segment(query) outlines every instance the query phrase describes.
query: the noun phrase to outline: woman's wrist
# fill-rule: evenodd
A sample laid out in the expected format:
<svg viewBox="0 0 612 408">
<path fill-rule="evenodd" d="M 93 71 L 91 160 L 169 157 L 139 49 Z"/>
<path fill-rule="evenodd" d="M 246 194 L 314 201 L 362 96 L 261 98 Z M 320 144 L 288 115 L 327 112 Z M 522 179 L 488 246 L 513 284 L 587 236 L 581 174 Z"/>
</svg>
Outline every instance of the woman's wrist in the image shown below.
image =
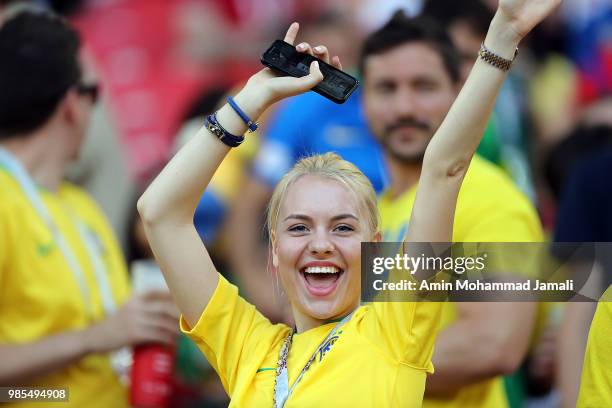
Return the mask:
<svg viewBox="0 0 612 408">
<path fill-rule="evenodd" d="M 234 101 L 240 108 L 250 119 L 251 121 L 256 122 L 270 104 L 265 94 L 262 90 L 255 86 L 248 84 L 233 97 Z M 230 133 L 236 135 L 243 135 L 248 129 L 247 125 L 237 112 L 227 103 L 217 113 L 216 120 Z"/>
<path fill-rule="evenodd" d="M 266 91 L 260 86 L 247 83 L 234 97 L 234 100 L 238 105 L 248 116 L 252 121 L 256 122 L 263 113 L 272 103 Z"/>
<path fill-rule="evenodd" d="M 515 52 L 522 38 L 522 37 L 503 14 L 498 11 L 495 15 L 490 25 L 486 38 L 484 42 L 485 46 L 498 55 L 506 59 L 511 60 L 514 58 Z"/>
</svg>

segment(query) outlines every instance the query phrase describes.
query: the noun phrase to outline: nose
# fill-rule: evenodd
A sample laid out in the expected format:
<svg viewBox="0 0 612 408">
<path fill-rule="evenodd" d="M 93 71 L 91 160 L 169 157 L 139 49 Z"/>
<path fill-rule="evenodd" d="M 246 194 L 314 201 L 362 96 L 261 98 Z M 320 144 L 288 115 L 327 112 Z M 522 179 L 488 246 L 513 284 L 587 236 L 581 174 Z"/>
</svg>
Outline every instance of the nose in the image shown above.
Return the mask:
<svg viewBox="0 0 612 408">
<path fill-rule="evenodd" d="M 403 117 L 407 117 L 414 116 L 416 112 L 417 108 L 417 102 L 414 93 L 404 87 L 403 87 L 397 91 L 395 97 L 393 101 L 393 108 L 397 116 Z"/>
<path fill-rule="evenodd" d="M 308 246 L 308 249 L 311 254 L 315 256 L 328 255 L 332 253 L 335 249 L 333 243 L 327 233 L 322 231 L 320 231 L 314 234 L 313 234 Z"/>
</svg>

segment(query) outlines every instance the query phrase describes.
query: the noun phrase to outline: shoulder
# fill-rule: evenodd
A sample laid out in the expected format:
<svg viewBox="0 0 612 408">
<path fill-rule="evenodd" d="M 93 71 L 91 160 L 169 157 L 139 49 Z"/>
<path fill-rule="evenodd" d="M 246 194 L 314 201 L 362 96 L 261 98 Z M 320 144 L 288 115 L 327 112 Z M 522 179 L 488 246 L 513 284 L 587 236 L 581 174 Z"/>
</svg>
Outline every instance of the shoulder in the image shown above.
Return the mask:
<svg viewBox="0 0 612 408">
<path fill-rule="evenodd" d="M 510 207 L 519 208 L 534 208 L 525 194 L 521 192 L 508 175 L 495 165 L 482 158 L 477 156 L 473 159 L 461 189 L 459 200 L 465 200 L 473 201 L 472 204 L 479 202 L 484 203 L 494 203 L 502 206 L 502 208 Z"/>
<path fill-rule="evenodd" d="M 542 239 L 542 233 L 541 224 L 536 209 L 524 193 L 519 190 L 509 176 L 496 166 L 479 157 L 474 157 L 460 191 L 457 207 L 455 223 L 455 241 L 538 241 Z"/>
<path fill-rule="evenodd" d="M 25 208 L 29 206 L 28 200 L 16 180 L 0 167 L 0 195 L 2 198 L 0 201 L 0 209 L 2 216 L 6 216 L 10 213 L 22 213 Z"/>
<path fill-rule="evenodd" d="M 13 177 L 0 165 L 0 192 L 2 192 L 3 198 L 3 202 L 5 197 L 9 197 L 19 192 L 20 188 L 19 185 Z"/>
<path fill-rule="evenodd" d="M 104 212 L 92 196 L 82 188 L 67 182 L 63 182 L 59 189 L 58 196 L 62 202 L 66 205 L 91 228 L 93 228 L 98 234 L 102 234 L 106 240 L 111 240 L 115 241 L 115 236 Z"/>
<path fill-rule="evenodd" d="M 512 179 L 498 166 L 483 158 L 477 155 L 472 158 L 472 160 L 464 182 L 464 186 L 471 186 L 477 188 L 482 187 L 483 183 L 495 181 L 501 183 L 500 186 L 495 186 L 496 188 L 500 187 L 506 189 L 508 188 L 515 189 Z"/>
<path fill-rule="evenodd" d="M 93 198 L 87 191 L 80 187 L 69 182 L 63 182 L 60 187 L 59 191 L 59 195 L 62 199 L 67 201 L 70 205 L 74 206 L 76 210 L 83 210 L 101 212 L 100 208 Z"/>
</svg>

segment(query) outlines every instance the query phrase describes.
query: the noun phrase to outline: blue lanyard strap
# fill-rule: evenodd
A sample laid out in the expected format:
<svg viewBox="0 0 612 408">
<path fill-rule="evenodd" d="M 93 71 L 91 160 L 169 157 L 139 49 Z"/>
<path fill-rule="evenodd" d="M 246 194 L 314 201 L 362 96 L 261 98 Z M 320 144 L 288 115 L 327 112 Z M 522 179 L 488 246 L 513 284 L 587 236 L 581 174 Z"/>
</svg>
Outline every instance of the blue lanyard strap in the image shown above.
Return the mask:
<svg viewBox="0 0 612 408">
<path fill-rule="evenodd" d="M 323 352 L 328 345 L 329 340 L 337 333 L 340 328 L 350 320 L 354 313 L 354 311 L 343 318 L 324 339 L 317 348 L 308 361 L 291 387 L 289 388 L 288 372 L 287 363 L 289 350 L 292 343 L 292 339 L 295 332 L 294 329 L 282 344 L 279 356 L 279 361 L 277 366 L 275 387 L 274 390 L 274 408 L 283 408 L 288 398 L 292 393 L 297 385 L 308 370 L 318 354 Z"/>
<path fill-rule="evenodd" d="M 2 148 L 0 148 L 0 163 L 18 183 L 32 206 L 38 215 L 51 232 L 56 243 L 67 263 L 79 288 L 85 304 L 88 317 L 93 317 L 93 305 L 83 269 L 77 260 L 75 253 L 67 240 L 58 228 L 42 199 L 35 184 L 19 161 Z M 85 245 L 87 253 L 93 266 L 96 280 L 100 291 L 104 309 L 107 314 L 117 309 L 107 277 L 107 271 L 103 261 L 97 244 L 85 225 L 72 211 L 71 216 L 77 227 L 79 234 Z"/>
</svg>

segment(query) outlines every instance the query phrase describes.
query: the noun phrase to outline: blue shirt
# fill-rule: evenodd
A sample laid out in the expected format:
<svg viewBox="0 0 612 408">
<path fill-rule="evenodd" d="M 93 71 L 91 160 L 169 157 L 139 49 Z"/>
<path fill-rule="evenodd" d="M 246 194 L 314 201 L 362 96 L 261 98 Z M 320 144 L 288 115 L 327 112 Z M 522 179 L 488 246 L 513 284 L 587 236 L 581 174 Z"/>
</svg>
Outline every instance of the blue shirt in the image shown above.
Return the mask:
<svg viewBox="0 0 612 408">
<path fill-rule="evenodd" d="M 313 92 L 309 92 L 289 99 L 279 108 L 269 123 L 260 149 L 253 163 L 253 172 L 256 177 L 272 187 L 282 178 L 301 157 L 330 152 L 334 152 L 355 165 L 368 177 L 377 192 L 382 191 L 386 184 L 387 177 L 381 147 L 370 131 L 362 112 L 361 93 L 357 91 L 343 104 L 336 104 Z"/>
</svg>

